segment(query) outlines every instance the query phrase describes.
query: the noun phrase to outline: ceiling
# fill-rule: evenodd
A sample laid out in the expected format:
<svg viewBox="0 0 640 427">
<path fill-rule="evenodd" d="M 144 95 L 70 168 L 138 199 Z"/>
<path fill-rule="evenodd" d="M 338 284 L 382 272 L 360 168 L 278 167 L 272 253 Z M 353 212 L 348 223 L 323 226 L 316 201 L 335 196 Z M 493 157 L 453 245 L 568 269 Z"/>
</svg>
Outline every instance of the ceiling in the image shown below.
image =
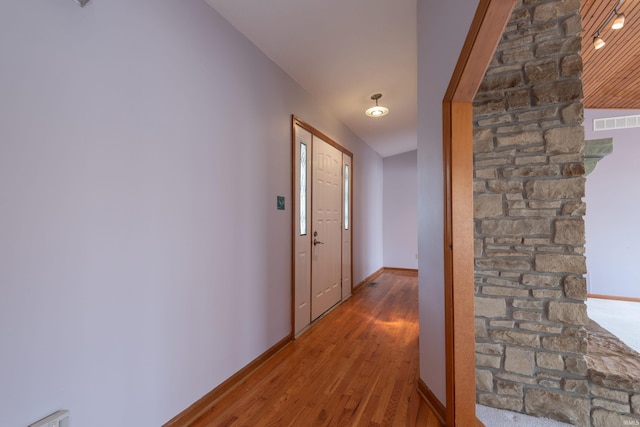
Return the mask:
<svg viewBox="0 0 640 427">
<path fill-rule="evenodd" d="M 593 37 L 598 28 L 602 25 L 617 4 L 619 0 L 581 0 L 581 14 L 583 18 L 582 48 L 584 104 L 585 108 L 616 109 L 640 109 L 640 0 L 625 0 L 618 10 L 626 15 L 626 21 L 624 27 L 619 30 L 612 30 L 609 22 L 600 34 L 607 44 L 602 48 L 596 51 L 593 46 Z"/>
<path fill-rule="evenodd" d="M 205 0 L 241 32 L 343 123 L 383 157 L 417 149 L 417 73 L 416 0 L 331 0 L 311 1 L 289 0 Z M 388 116 L 373 118 L 364 115 L 364 111 L 376 103 L 369 98 L 376 93 L 383 93 L 379 103 L 390 110 Z"/>
<path fill-rule="evenodd" d="M 205 0 L 215 9 L 342 122 L 384 158 L 417 148 L 417 73 L 416 0 L 324 0 L 320 1 L 280 0 Z M 592 44 L 593 34 L 620 0 L 581 0 L 581 13 L 583 20 L 584 103 L 586 108 L 611 108 L 640 109 L 640 0 L 625 0 L 620 9 L 628 18 L 623 30 L 613 31 L 608 25 L 600 34 L 608 44 L 596 52 Z M 376 118 L 365 117 L 364 110 L 375 104 L 370 98 L 374 93 L 383 93 L 380 103 L 391 110 L 387 116 Z"/>
</svg>

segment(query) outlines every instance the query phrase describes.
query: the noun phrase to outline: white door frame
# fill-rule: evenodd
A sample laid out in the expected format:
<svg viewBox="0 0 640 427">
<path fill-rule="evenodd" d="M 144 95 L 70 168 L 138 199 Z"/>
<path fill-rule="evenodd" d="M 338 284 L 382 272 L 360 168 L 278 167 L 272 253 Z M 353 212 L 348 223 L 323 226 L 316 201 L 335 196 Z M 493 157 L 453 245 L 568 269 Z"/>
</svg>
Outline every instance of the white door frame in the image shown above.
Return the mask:
<svg viewBox="0 0 640 427">
<path fill-rule="evenodd" d="M 353 206 L 353 154 L 317 129 L 300 120 L 293 114 L 292 119 L 292 219 L 291 304 L 291 336 L 296 337 L 306 329 L 311 323 L 311 257 L 312 223 L 311 212 L 312 152 L 313 137 L 318 138 L 337 149 L 343 153 L 343 161 L 342 170 L 344 186 L 345 165 L 349 171 L 348 192 L 345 199 L 344 187 L 342 197 L 342 269 L 341 278 L 342 282 L 341 301 L 349 297 L 353 291 L 353 250 L 352 246 Z M 307 161 L 306 222 L 307 226 L 306 233 L 300 228 L 300 201 L 301 197 L 299 180 L 300 172 L 300 157 L 301 145 L 306 145 Z M 345 220 L 345 203 L 348 203 L 348 216 Z M 298 135 L 297 128 L 307 132 L 302 132 Z"/>
</svg>

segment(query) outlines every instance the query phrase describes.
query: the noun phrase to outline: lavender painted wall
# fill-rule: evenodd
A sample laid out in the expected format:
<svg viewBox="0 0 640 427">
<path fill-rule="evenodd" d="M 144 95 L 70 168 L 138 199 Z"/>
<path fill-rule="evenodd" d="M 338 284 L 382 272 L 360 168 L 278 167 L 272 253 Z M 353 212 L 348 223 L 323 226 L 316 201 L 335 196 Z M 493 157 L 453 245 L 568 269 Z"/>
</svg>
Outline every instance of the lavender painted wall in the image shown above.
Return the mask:
<svg viewBox="0 0 640 427">
<path fill-rule="evenodd" d="M 353 169 L 354 177 L 354 205 L 352 215 L 354 215 L 353 228 L 354 238 L 353 245 L 354 267 L 354 286 L 356 285 L 383 266 L 383 191 L 383 167 L 382 158 L 366 145 L 366 149 L 361 149 L 354 153 Z M 366 187 L 367 191 L 361 191 Z"/>
<path fill-rule="evenodd" d="M 384 158 L 383 163 L 384 178 L 383 195 L 383 222 L 384 226 L 383 237 L 384 266 L 389 267 L 418 269 L 417 228 L 417 151 L 415 150 L 406 153 Z"/>
<path fill-rule="evenodd" d="M 420 275 L 419 281 L 420 329 L 420 376 L 442 403 L 446 403 L 444 300 L 444 261 L 442 244 L 444 219 L 443 214 L 442 122 L 442 102 L 479 1 L 457 0 L 446 1 L 423 0 L 418 2 L 418 194 L 419 263 Z"/>
<path fill-rule="evenodd" d="M 0 195 L 0 410 L 3 426 L 24 426 L 62 407 L 71 410 L 73 426 L 160 426 L 290 333 L 290 116 L 293 112 L 351 150 L 355 159 L 354 278 L 357 283 L 382 266 L 382 159 L 313 101 L 311 97 L 201 0 L 94 1 L 82 9 L 72 1 L 33 0 L 0 3 Z M 287 211 L 276 211 L 276 195 L 287 197 Z"/>
<path fill-rule="evenodd" d="M 640 157 L 640 128 L 603 131 L 593 131 L 593 119 L 640 114 L 640 110 L 585 110 L 584 126 L 586 139 L 613 138 L 613 153 L 599 161 L 594 171 L 586 179 L 586 196 L 587 212 L 585 217 L 586 237 L 586 251 L 589 293 L 597 294 L 640 298 L 640 272 L 637 267 L 640 250 L 636 244 L 640 239 L 640 223 L 637 219 L 640 211 L 640 189 L 637 170 Z"/>
</svg>

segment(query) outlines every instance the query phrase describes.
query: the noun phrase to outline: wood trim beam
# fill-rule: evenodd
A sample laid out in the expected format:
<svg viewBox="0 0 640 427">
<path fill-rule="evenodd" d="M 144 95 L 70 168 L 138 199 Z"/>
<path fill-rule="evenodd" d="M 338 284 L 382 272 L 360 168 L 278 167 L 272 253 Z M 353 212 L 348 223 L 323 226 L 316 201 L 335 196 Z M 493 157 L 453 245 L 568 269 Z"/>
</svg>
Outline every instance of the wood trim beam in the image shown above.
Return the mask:
<svg viewBox="0 0 640 427">
<path fill-rule="evenodd" d="M 296 116 L 292 114 L 292 120 L 295 127 L 295 123 L 296 124 L 328 143 L 330 145 L 353 158 L 353 153 L 338 143 L 328 136 L 309 124 L 301 120 Z"/>
<path fill-rule="evenodd" d="M 447 362 L 447 426 L 470 425 L 475 424 L 475 361 L 474 308 L 473 199 L 472 121 L 473 108 L 470 102 L 445 103 L 443 114 L 445 154 L 447 165 L 445 220 L 445 315 Z"/>
<path fill-rule="evenodd" d="M 391 267 L 383 267 L 384 271 L 388 272 L 407 273 L 417 276 L 418 274 L 418 269 L 405 268 Z"/>
<path fill-rule="evenodd" d="M 447 90 L 443 101 L 472 102 L 483 79 L 487 68 L 491 60 L 515 5 L 516 0 L 481 0 L 479 4 Z"/>
<path fill-rule="evenodd" d="M 631 302 L 640 302 L 640 298 L 629 297 L 617 296 L 613 296 L 597 294 L 588 294 L 587 297 L 588 298 L 602 299 L 613 300 Z"/>
<path fill-rule="evenodd" d="M 473 100 L 515 5 L 516 0 L 481 0 L 443 101 L 443 154 L 445 213 L 444 235 L 446 367 L 446 426 L 480 426 L 475 414 L 475 345 L 474 322 L 474 286 L 473 171 Z"/>
</svg>

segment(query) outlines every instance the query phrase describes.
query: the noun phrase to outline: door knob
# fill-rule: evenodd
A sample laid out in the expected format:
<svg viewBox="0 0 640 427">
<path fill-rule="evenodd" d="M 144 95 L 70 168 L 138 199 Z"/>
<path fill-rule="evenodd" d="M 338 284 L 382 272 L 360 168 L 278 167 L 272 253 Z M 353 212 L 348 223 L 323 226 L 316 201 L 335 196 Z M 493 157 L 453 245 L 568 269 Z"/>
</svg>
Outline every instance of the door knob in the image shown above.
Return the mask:
<svg viewBox="0 0 640 427">
<path fill-rule="evenodd" d="M 324 242 L 321 242 L 314 238 L 313 243 L 314 247 L 315 246 L 319 244 L 324 244 Z"/>
</svg>

